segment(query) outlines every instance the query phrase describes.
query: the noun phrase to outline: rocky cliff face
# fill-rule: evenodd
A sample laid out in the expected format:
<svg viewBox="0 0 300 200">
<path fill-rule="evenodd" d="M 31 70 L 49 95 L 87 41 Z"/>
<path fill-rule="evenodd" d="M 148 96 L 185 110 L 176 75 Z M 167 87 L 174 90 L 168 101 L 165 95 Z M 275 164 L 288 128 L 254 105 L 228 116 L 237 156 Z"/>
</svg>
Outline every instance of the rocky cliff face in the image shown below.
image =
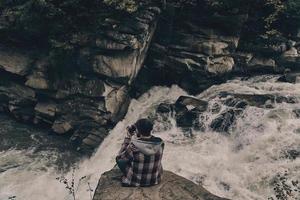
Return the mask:
<svg viewBox="0 0 300 200">
<path fill-rule="evenodd" d="M 156 32 L 155 38 L 150 48 L 149 55 L 145 64 L 146 67 L 142 69 L 136 81 L 136 87 L 140 94 L 147 89 L 147 85 L 166 85 L 177 84 L 192 94 L 197 94 L 212 85 L 223 82 L 233 75 L 240 75 L 244 76 L 253 75 L 259 73 L 282 73 L 287 67 L 294 71 L 299 70 L 300 60 L 300 46 L 299 29 L 292 29 L 287 32 L 290 33 L 279 37 L 264 37 L 252 31 L 256 29 L 258 19 L 257 12 L 252 13 L 250 9 L 236 10 L 220 13 L 202 5 L 189 8 L 181 8 L 170 6 L 163 13 Z"/>
<path fill-rule="evenodd" d="M 188 180 L 173 173 L 168 171 L 164 171 L 164 173 L 161 184 L 151 187 L 138 188 L 134 187 L 121 187 L 120 180 L 121 174 L 118 169 L 114 169 L 110 171 L 103 174 L 100 179 L 96 190 L 94 195 L 93 200 L 133 200 L 137 199 L 142 200 L 173 200 L 177 199 L 194 200 L 225 200 L 225 198 L 221 198 L 214 195 L 209 192 L 202 187 Z"/>
<path fill-rule="evenodd" d="M 76 60 L 72 64 L 77 65 L 79 69 L 75 70 L 71 68 L 63 71 L 62 79 L 53 79 L 51 75 L 53 70 L 50 66 L 51 60 L 43 50 L 31 48 L 14 47 L 0 44 L 0 111 L 8 113 L 19 120 L 47 125 L 55 132 L 59 134 L 72 133 L 71 141 L 82 148 L 90 149 L 98 146 L 111 128 L 122 118 L 127 111 L 131 96 L 138 96 L 154 85 L 166 85 L 177 84 L 192 94 L 196 94 L 213 85 L 223 82 L 233 75 L 252 75 L 256 73 L 276 73 L 284 71 L 287 67 L 292 71 L 300 70 L 300 28 L 293 28 L 279 38 L 265 38 L 250 32 L 255 29 L 257 16 L 248 10 L 233 10 L 220 13 L 202 5 L 183 8 L 168 4 L 160 16 L 160 8 L 153 6 L 148 6 L 136 13 L 122 18 L 107 17 L 102 23 L 102 30 L 96 35 L 91 36 L 87 34 L 77 35 L 74 39 L 78 44 L 78 50 Z M 286 79 L 297 82 L 298 75 L 291 75 Z M 2 13 L 0 23 L 5 23 L 5 13 Z"/>
<path fill-rule="evenodd" d="M 121 19 L 106 18 L 102 25 L 103 29 L 99 35 L 91 37 L 87 35 L 79 36 L 80 45 L 78 56 L 75 62 L 81 69 L 72 71 L 65 71 L 61 79 L 52 79 L 49 56 L 41 51 L 25 48 L 14 48 L 1 43 L 0 50 L 0 111 L 8 113 L 17 119 L 22 121 L 48 125 L 56 134 L 72 133 L 71 141 L 81 148 L 90 149 L 98 146 L 113 125 L 121 119 L 127 111 L 130 100 L 128 93 L 128 88 L 143 64 L 151 40 L 156 27 L 157 18 L 160 13 L 160 8 L 148 6 L 139 12 Z"/>
</svg>

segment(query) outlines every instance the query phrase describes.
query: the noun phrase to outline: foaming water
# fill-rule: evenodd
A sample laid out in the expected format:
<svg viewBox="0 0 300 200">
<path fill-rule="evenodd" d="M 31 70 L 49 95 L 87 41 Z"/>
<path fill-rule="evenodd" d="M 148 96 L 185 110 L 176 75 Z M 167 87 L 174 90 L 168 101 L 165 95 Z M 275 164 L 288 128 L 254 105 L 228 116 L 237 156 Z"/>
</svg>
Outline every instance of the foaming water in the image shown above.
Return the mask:
<svg viewBox="0 0 300 200">
<path fill-rule="evenodd" d="M 202 185 L 211 192 L 224 197 L 241 200 L 261 200 L 276 196 L 273 189 L 277 174 L 286 174 L 287 184 L 290 184 L 292 180 L 300 180 L 300 157 L 289 159 L 286 153 L 291 150 L 300 149 L 300 121 L 292 111 L 300 107 L 300 103 L 289 104 L 285 103 L 276 104 L 270 109 L 248 106 L 238 118 L 235 123 L 229 130 L 229 134 L 217 133 L 208 128 L 203 132 L 193 132 L 189 138 L 181 130 L 175 126 L 175 120 L 171 115 L 167 124 L 163 122 L 157 122 L 154 134 L 164 139 L 166 145 L 163 160 L 164 169 L 172 171 Z M 187 95 L 184 91 L 176 86 L 170 88 L 162 87 L 155 87 L 138 99 L 131 102 L 128 113 L 123 121 L 119 122 L 103 142 L 93 157 L 78 164 L 75 174 L 75 182 L 78 183 L 81 177 L 87 177 L 80 181 L 80 185 L 76 194 L 78 200 L 89 200 L 88 182 L 94 190 L 102 173 L 114 167 L 115 157 L 123 140 L 125 128 L 140 118 L 153 115 L 158 104 L 162 102 L 173 102 L 181 95 Z M 48 167 L 46 173 L 40 168 L 46 160 L 40 159 L 36 163 L 24 165 L 27 168 L 13 167 L 0 174 L 0 199 L 6 199 L 10 196 L 15 195 L 21 199 L 29 200 L 42 199 L 72 199 L 63 186 L 55 178 L 60 175 L 57 171 Z M 300 94 L 299 84 L 276 83 L 276 77 L 270 76 L 261 76 L 244 80 L 236 79 L 221 85 L 214 86 L 202 93 L 197 97 L 209 101 L 209 109 L 203 114 L 202 121 L 207 127 L 216 116 L 227 108 L 222 102 L 218 94 L 224 91 L 235 93 L 252 94 L 279 94 L 283 96 L 292 96 L 299 100 Z M 15 161 L 12 157 L 25 160 L 24 155 L 29 152 L 9 151 L 0 153 L 0 166 L 9 162 L 14 163 Z M 217 103 L 221 106 L 219 113 L 212 113 L 212 106 Z M 300 199 L 300 194 L 293 191 L 289 199 Z M 72 177 L 71 173 L 64 175 L 68 178 Z M 168 127 L 163 129 L 158 127 Z"/>
</svg>

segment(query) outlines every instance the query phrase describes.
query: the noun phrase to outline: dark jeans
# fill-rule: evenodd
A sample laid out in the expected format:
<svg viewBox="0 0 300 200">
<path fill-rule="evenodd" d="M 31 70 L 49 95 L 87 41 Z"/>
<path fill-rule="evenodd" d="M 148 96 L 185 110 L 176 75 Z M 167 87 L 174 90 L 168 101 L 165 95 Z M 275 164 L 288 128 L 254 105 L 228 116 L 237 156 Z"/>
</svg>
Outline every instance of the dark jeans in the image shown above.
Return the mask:
<svg viewBox="0 0 300 200">
<path fill-rule="evenodd" d="M 127 161 L 121 160 L 116 160 L 117 166 L 118 166 L 120 170 L 123 174 L 124 175 L 126 176 L 126 171 Z"/>
</svg>

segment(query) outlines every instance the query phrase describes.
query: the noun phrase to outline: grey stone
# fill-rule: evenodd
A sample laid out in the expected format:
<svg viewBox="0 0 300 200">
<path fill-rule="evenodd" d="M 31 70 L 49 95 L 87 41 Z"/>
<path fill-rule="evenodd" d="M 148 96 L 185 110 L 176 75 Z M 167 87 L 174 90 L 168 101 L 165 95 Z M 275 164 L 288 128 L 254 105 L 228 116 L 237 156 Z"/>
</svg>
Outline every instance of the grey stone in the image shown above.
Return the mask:
<svg viewBox="0 0 300 200">
<path fill-rule="evenodd" d="M 298 53 L 297 49 L 294 47 L 293 47 L 287 51 L 284 52 L 282 56 L 285 57 L 300 57 L 300 55 Z"/>
<path fill-rule="evenodd" d="M 162 182 L 156 186 L 148 187 L 122 187 L 120 182 L 121 176 L 121 172 L 115 168 L 110 171 L 106 172 L 102 175 L 100 179 L 97 187 L 94 194 L 93 200 L 153 200 L 205 200 L 227 200 L 212 194 L 203 187 L 173 173 L 168 171 L 164 171 L 162 178 Z"/>
<path fill-rule="evenodd" d="M 127 111 L 128 107 L 130 103 L 130 98 L 128 94 L 128 88 L 125 86 L 121 87 L 112 91 L 106 96 L 105 101 L 105 106 L 107 110 L 107 111 L 111 113 L 111 119 L 113 122 L 117 122 L 118 121 L 124 117 Z"/>
<path fill-rule="evenodd" d="M 44 102 L 42 103 L 37 103 L 37 104 L 34 109 L 36 114 L 34 122 L 36 123 L 43 122 L 47 123 L 48 124 L 52 125 L 55 118 L 56 110 L 56 104 L 49 102 Z"/>
<path fill-rule="evenodd" d="M 63 120 L 56 120 L 53 125 L 52 128 L 52 129 L 55 133 L 62 134 L 69 132 L 72 128 L 71 124 L 67 121 Z"/>
<path fill-rule="evenodd" d="M 225 57 L 219 57 L 210 59 L 208 65 L 206 66 L 206 70 L 211 73 L 216 74 L 222 74 L 226 73 L 231 72 L 235 63 L 233 58 L 228 56 L 223 56 Z"/>
<path fill-rule="evenodd" d="M 48 59 L 46 58 L 42 58 L 35 62 L 33 69 L 32 69 L 30 74 L 27 76 L 27 80 L 25 83 L 26 86 L 36 89 L 46 90 L 51 88 L 50 82 L 48 77 L 47 76 L 47 72 L 49 64 Z"/>
<path fill-rule="evenodd" d="M 2 69 L 8 72 L 22 76 L 25 76 L 28 72 L 33 61 L 26 53 L 17 51 L 17 50 L 6 48 L 0 47 L 0 69 Z"/>
<path fill-rule="evenodd" d="M 253 57 L 249 62 L 249 66 L 262 66 L 273 67 L 273 69 L 276 65 L 275 61 L 273 59 L 269 59 L 263 58 Z"/>
<path fill-rule="evenodd" d="M 58 90 L 56 94 L 56 98 L 65 98 L 72 95 L 81 95 L 89 97 L 102 97 L 105 89 L 104 87 L 104 83 L 102 80 L 96 79 L 91 79 L 93 78 L 88 79 L 87 77 L 81 77 L 80 75 L 76 76 L 68 80 L 65 80 L 61 82 L 56 86 Z"/>
</svg>

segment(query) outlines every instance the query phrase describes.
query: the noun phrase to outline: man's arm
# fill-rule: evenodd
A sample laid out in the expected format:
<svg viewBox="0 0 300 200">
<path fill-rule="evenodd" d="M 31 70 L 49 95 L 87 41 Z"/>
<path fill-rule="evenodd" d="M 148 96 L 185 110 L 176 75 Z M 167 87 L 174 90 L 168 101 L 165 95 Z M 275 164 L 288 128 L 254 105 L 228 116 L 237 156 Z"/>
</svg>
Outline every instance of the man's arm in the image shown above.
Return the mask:
<svg viewBox="0 0 300 200">
<path fill-rule="evenodd" d="M 130 145 L 129 145 L 131 141 L 132 136 L 127 130 L 127 133 L 125 137 L 120 150 L 116 158 L 117 160 L 121 160 L 128 161 L 132 159 L 133 157 L 132 149 L 131 149 Z"/>
</svg>

